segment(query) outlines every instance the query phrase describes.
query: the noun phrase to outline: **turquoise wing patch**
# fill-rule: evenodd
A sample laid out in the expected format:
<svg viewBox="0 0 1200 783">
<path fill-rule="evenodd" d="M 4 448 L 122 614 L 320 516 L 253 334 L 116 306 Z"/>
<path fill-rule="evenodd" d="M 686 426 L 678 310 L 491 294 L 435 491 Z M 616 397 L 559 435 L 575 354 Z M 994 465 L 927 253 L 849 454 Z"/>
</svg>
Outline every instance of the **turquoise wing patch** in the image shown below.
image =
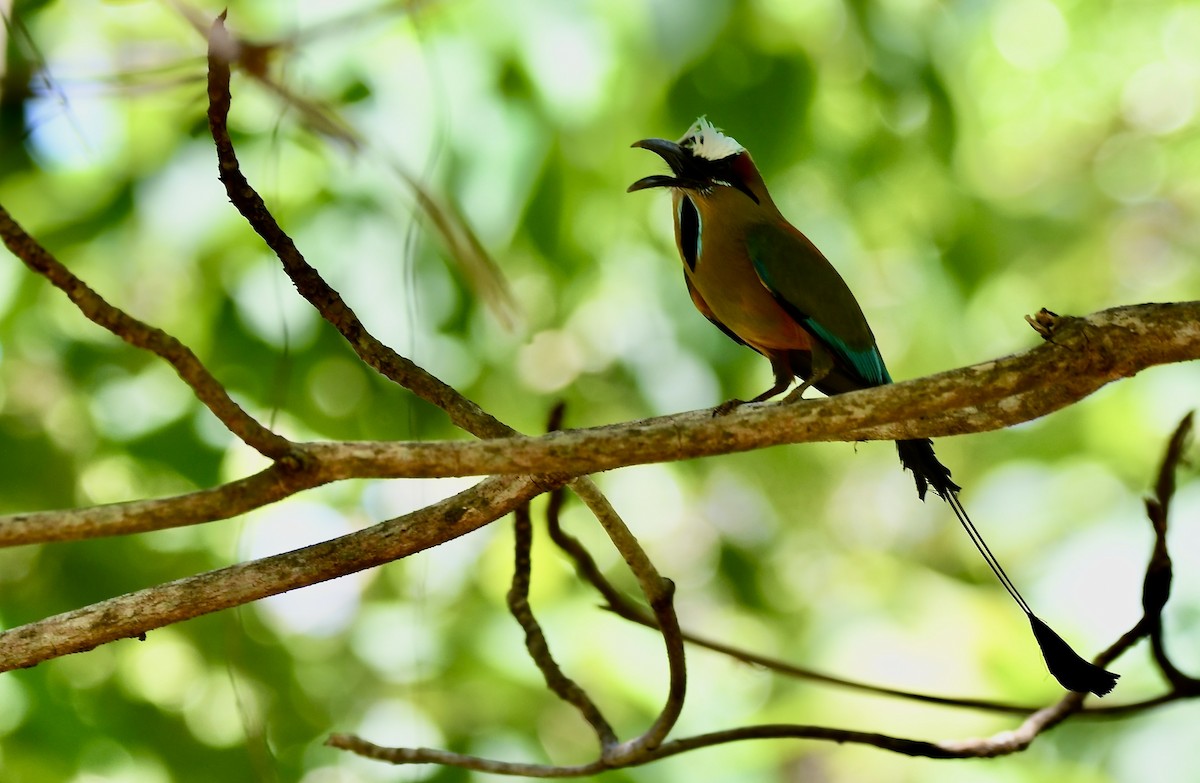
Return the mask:
<svg viewBox="0 0 1200 783">
<path fill-rule="evenodd" d="M 747 236 L 747 249 L 752 264 L 761 281 L 793 319 L 830 350 L 843 370 L 851 371 L 869 387 L 892 382 L 881 355 L 849 289 L 820 253 L 797 232 L 797 239 L 785 233 L 770 233 L 760 230 Z M 835 331 L 823 325 L 814 317 L 813 312 L 829 314 L 832 308 L 854 308 L 861 323 L 861 334 L 855 342 L 861 347 L 853 347 Z M 798 265 L 808 254 L 810 263 L 806 271 L 811 275 L 818 275 L 816 282 L 824 282 L 825 289 L 813 285 L 813 280 L 805 280 L 806 285 L 798 285 Z M 831 290 L 832 295 L 825 297 L 815 294 L 815 290 Z M 776 272 L 783 274 L 785 279 L 776 279 Z"/>
<path fill-rule="evenodd" d="M 859 350 L 851 349 L 839 338 L 811 318 L 804 318 L 801 325 L 816 336 L 840 358 L 854 369 L 859 376 L 872 385 L 880 385 L 893 383 L 878 349 L 874 344 L 869 349 Z"/>
</svg>

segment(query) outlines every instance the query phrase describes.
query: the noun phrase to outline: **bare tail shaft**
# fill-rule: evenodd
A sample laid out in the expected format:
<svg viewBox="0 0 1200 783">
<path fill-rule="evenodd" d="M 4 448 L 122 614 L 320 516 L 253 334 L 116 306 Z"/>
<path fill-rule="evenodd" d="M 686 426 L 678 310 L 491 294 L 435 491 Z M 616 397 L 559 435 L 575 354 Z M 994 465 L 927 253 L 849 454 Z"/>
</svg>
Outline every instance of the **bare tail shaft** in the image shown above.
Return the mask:
<svg viewBox="0 0 1200 783">
<path fill-rule="evenodd" d="M 1030 607 L 1006 573 L 970 519 L 958 496 L 960 487 L 951 480 L 951 472 L 936 458 L 930 439 L 897 440 L 899 455 L 904 468 L 912 472 L 919 496 L 923 501 L 930 486 L 949 505 L 973 543 L 1003 586 L 1028 618 L 1036 640 L 1043 654 L 1048 670 L 1063 687 L 1071 691 L 1090 692 L 1102 697 L 1112 690 L 1119 675 L 1111 673 L 1083 659 L 1057 634 L 1033 613 Z"/>
</svg>

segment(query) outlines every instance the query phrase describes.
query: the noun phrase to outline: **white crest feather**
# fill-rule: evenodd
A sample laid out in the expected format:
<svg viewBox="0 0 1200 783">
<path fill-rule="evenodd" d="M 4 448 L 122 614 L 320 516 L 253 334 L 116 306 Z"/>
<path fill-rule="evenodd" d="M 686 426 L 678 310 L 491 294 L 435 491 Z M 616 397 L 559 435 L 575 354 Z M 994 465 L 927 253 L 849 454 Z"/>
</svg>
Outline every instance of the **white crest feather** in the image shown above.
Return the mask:
<svg viewBox="0 0 1200 783">
<path fill-rule="evenodd" d="M 719 160 L 743 152 L 744 148 L 733 138 L 724 134 L 702 115 L 688 130 L 679 143 L 683 147 L 691 150 L 694 155 L 712 161 Z"/>
</svg>

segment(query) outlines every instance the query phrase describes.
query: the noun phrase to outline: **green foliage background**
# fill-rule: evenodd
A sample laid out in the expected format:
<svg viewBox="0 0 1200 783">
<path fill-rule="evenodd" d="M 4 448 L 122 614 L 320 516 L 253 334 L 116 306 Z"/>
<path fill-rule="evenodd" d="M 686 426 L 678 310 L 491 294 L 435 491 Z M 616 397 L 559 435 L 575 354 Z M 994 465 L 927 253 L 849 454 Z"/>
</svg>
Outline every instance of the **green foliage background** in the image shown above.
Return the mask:
<svg viewBox="0 0 1200 783">
<path fill-rule="evenodd" d="M 251 80 L 235 76 L 232 126 L 246 172 L 302 249 L 379 336 L 516 427 L 538 433 L 554 400 L 566 399 L 572 427 L 695 408 L 758 392 L 771 380 L 765 360 L 731 343 L 693 311 L 680 279 L 665 193 L 624 194 L 625 185 L 662 165 L 629 143 L 648 136 L 676 137 L 702 113 L 751 149 L 783 211 L 828 254 L 858 294 L 894 375 L 902 379 L 992 358 L 1039 342 L 1021 318 L 1041 307 L 1082 314 L 1118 304 L 1196 298 L 1200 287 L 1200 3 L 1123 1 L 442 0 L 409 14 L 367 3 L 229 2 L 229 27 L 253 40 L 290 42 L 271 70 L 291 91 L 334 107 L 369 143 L 357 153 L 312 131 L 301 114 Z M 0 677 L 0 779 L 7 781 L 482 781 L 454 769 L 385 767 L 321 747 L 329 731 L 357 731 L 382 744 L 437 746 L 515 760 L 586 761 L 595 750 L 583 723 L 545 691 L 503 603 L 512 559 L 507 521 L 411 560 Z M 188 342 L 249 409 L 293 439 L 460 438 L 441 414 L 372 376 L 296 295 L 277 265 L 224 199 L 204 121 L 203 40 L 166 2 L 18 2 L 9 13 L 0 119 L 0 204 L 107 299 Z M 896 687 L 1037 703 L 1058 697 L 1023 623 L 939 502 L 919 503 L 889 444 L 823 444 L 614 472 L 599 479 L 663 571 L 677 582 L 684 626 L 807 666 Z M 1200 370 L 1167 366 L 1112 386 L 1071 409 L 1013 430 L 938 441 L 973 515 L 1028 598 L 1058 630 L 1090 655 L 1133 624 L 1150 536 L 1140 504 L 1171 428 L 1200 398 Z M 0 513 L 63 508 L 177 493 L 246 475 L 262 462 L 225 434 L 164 365 L 91 326 L 59 294 L 8 255 L 0 265 Z M 134 537 L 0 550 L 0 625 L 11 627 L 132 590 L 349 531 L 424 505 L 468 481 L 349 482 L 234 520 Z M 1200 705 L 1183 703 L 1121 721 L 1073 721 L 1017 757 L 978 763 L 916 761 L 865 748 L 779 741 L 721 747 L 606 776 L 607 781 L 1108 781 L 1199 780 L 1193 754 Z M 995 733 L 1011 720 L 866 697 L 777 677 L 697 650 L 681 734 L 765 721 L 826 724 L 936 739 Z M 606 615 L 544 540 L 537 540 L 533 598 L 557 655 L 630 735 L 646 726 L 664 695 L 665 666 L 655 637 Z M 523 314 L 515 330 L 501 328 L 419 215 L 398 170 L 415 175 L 460 208 L 499 262 Z M 1168 640 L 1184 668 L 1200 669 L 1200 482 L 1186 472 L 1175 511 L 1176 594 L 1168 610 Z M 1116 702 L 1150 696 L 1162 688 L 1141 647 L 1121 661 Z M 591 519 L 572 506 L 565 521 L 629 587 Z"/>
</svg>

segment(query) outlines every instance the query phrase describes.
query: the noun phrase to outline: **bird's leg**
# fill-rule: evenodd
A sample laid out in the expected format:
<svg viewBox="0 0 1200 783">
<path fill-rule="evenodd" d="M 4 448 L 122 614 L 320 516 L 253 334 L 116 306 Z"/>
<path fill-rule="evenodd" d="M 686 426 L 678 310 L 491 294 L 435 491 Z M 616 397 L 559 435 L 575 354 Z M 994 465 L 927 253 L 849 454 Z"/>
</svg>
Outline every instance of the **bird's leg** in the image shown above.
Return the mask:
<svg viewBox="0 0 1200 783">
<path fill-rule="evenodd" d="M 782 401 L 786 403 L 793 403 L 802 399 L 805 391 L 827 377 L 834 368 L 832 356 L 820 343 L 814 341 L 811 352 L 811 372 L 808 378 Z"/>
<path fill-rule="evenodd" d="M 713 417 L 718 417 L 726 415 L 743 404 L 761 402 L 776 396 L 787 390 L 794 377 L 789 365 L 785 362 L 772 359 L 772 365 L 775 375 L 775 384 L 769 389 L 748 401 L 737 399 L 731 399 L 715 407 L 712 413 Z"/>
</svg>

